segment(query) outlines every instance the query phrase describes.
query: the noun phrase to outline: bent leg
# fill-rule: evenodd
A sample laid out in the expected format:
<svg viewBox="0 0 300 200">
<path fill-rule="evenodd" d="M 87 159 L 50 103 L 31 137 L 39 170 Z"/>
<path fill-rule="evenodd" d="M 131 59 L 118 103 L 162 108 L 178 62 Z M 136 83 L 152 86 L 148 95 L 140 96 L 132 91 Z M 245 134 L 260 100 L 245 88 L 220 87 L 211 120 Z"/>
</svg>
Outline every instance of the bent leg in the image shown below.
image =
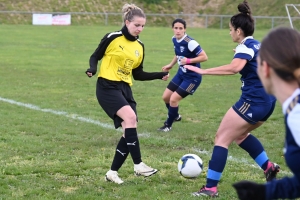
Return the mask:
<svg viewBox="0 0 300 200">
<path fill-rule="evenodd" d="M 167 104 L 169 104 L 171 95 L 173 94 L 173 91 L 169 90 L 171 89 L 166 88 L 164 92 L 162 97 L 163 101 Z"/>
<path fill-rule="evenodd" d="M 175 92 L 171 95 L 170 100 L 170 104 L 168 114 L 168 119 L 166 120 L 166 124 L 170 127 L 171 127 L 174 121 L 179 115 L 178 111 L 179 109 L 179 101 L 183 98 L 176 92 Z"/>
<path fill-rule="evenodd" d="M 231 108 L 230 108 L 225 115 L 222 120 L 217 132 L 215 139 L 215 144 L 212 155 L 211 159 L 209 162 L 207 177 L 206 188 L 212 188 L 216 187 L 221 178 L 224 169 L 226 164 L 228 152 L 228 147 L 236 138 L 241 137 L 247 137 L 247 130 L 254 125 L 248 123 L 243 119 Z"/>
<path fill-rule="evenodd" d="M 129 106 L 123 106 L 122 108 L 118 110 L 116 114 L 121 118 L 123 119 L 122 125 L 124 132 L 125 139 L 127 146 L 128 149 L 131 155 L 134 164 L 138 164 L 142 162 L 141 157 L 141 155 L 139 141 L 137 133 L 137 120 L 136 115 L 133 109 Z"/>
</svg>

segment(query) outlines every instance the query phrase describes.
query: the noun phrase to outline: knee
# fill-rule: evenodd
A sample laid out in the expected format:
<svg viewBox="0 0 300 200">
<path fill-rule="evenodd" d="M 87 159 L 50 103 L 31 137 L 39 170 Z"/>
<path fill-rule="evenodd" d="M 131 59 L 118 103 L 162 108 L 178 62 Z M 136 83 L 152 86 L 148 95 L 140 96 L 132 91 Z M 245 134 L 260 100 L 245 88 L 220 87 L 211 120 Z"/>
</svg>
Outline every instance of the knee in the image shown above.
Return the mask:
<svg viewBox="0 0 300 200">
<path fill-rule="evenodd" d="M 239 145 L 247 138 L 250 133 L 246 133 L 248 134 L 244 134 L 235 139 L 235 143 L 238 145 Z"/>
<path fill-rule="evenodd" d="M 129 115 L 125 115 L 127 116 L 123 119 L 126 127 L 136 127 L 137 123 L 137 118 L 135 114 L 127 114 Z"/>
<path fill-rule="evenodd" d="M 166 95 L 163 95 L 162 98 L 165 103 L 169 103 L 170 97 Z"/>
<path fill-rule="evenodd" d="M 217 146 L 221 146 L 225 148 L 228 148 L 229 146 L 232 142 L 233 141 L 229 138 L 231 137 L 226 137 L 226 134 L 222 133 L 224 134 L 220 133 L 217 133 L 215 137 L 215 145 Z"/>
<path fill-rule="evenodd" d="M 180 101 L 174 98 L 171 98 L 169 102 L 171 106 L 178 106 L 179 102 Z"/>
</svg>

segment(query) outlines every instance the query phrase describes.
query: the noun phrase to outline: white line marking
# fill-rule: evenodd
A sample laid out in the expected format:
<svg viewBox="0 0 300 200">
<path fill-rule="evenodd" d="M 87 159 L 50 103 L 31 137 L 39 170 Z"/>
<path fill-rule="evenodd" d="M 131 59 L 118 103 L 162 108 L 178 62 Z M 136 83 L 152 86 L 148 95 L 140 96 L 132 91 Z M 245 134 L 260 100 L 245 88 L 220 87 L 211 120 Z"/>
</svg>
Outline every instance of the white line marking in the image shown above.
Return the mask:
<svg viewBox="0 0 300 200">
<path fill-rule="evenodd" d="M 59 115 L 74 119 L 84 122 L 90 123 L 101 126 L 101 127 L 111 129 L 115 129 L 115 127 L 111 125 L 104 123 L 88 118 L 82 117 L 76 114 L 68 114 L 67 112 L 63 111 L 58 111 L 50 109 L 44 109 L 39 107 L 35 105 L 24 103 L 18 102 L 13 100 L 0 97 L 0 99 L 1 101 L 16 105 L 28 108 L 34 110 L 40 111 L 48 113 L 53 113 L 51 114 Z M 123 131 L 119 129 L 117 129 L 115 130 L 121 131 Z"/>
<path fill-rule="evenodd" d="M 50 113 L 63 116 L 77 120 L 93 124 L 100 126 L 104 128 L 117 130 L 122 132 L 122 130 L 120 129 L 115 129 L 115 127 L 111 125 L 104 123 L 88 118 L 82 117 L 76 114 L 68 114 L 67 112 L 63 111 L 58 111 L 50 109 L 44 109 L 32 104 L 23 103 L 19 102 L 13 100 L 0 97 L 0 101 L 6 102 L 12 104 L 28 108 L 34 110 Z M 242 163 L 244 164 L 252 167 L 259 168 L 259 166 L 257 165 L 250 164 L 248 160 L 247 159 L 233 158 L 232 156 L 228 156 L 228 160 L 238 163 Z M 206 154 L 204 155 L 212 154 L 208 151 L 202 150 L 194 148 L 193 149 L 194 151 L 200 154 Z M 150 137 L 151 133 L 142 133 L 138 136 Z M 287 171 L 280 170 L 280 174 L 281 173 L 288 175 L 292 175 L 292 173 Z"/>
</svg>

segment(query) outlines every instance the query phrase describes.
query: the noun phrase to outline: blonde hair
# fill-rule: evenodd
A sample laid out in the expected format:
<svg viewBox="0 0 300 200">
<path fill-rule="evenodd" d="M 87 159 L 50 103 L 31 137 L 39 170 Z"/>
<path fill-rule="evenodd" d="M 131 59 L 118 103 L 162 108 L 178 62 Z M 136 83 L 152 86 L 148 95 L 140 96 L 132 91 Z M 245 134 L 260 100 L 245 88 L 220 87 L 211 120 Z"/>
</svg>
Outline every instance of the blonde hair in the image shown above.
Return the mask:
<svg viewBox="0 0 300 200">
<path fill-rule="evenodd" d="M 142 17 L 142 18 L 146 18 L 146 17 L 143 10 L 134 4 L 130 4 L 126 3 L 123 7 L 122 9 L 123 17 L 123 23 L 124 21 L 124 24 L 127 19 L 130 23 L 132 21 L 135 16 Z"/>
</svg>

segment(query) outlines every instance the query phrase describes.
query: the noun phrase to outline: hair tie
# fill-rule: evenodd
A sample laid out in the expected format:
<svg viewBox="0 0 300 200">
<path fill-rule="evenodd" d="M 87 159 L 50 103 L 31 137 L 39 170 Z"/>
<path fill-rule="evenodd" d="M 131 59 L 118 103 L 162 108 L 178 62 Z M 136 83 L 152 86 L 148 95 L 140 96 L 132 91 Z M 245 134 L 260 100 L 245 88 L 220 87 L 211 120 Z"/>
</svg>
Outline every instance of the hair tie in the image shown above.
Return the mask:
<svg viewBox="0 0 300 200">
<path fill-rule="evenodd" d="M 299 79 L 300 79 L 300 68 L 297 68 L 293 73 L 296 78 Z"/>
</svg>

